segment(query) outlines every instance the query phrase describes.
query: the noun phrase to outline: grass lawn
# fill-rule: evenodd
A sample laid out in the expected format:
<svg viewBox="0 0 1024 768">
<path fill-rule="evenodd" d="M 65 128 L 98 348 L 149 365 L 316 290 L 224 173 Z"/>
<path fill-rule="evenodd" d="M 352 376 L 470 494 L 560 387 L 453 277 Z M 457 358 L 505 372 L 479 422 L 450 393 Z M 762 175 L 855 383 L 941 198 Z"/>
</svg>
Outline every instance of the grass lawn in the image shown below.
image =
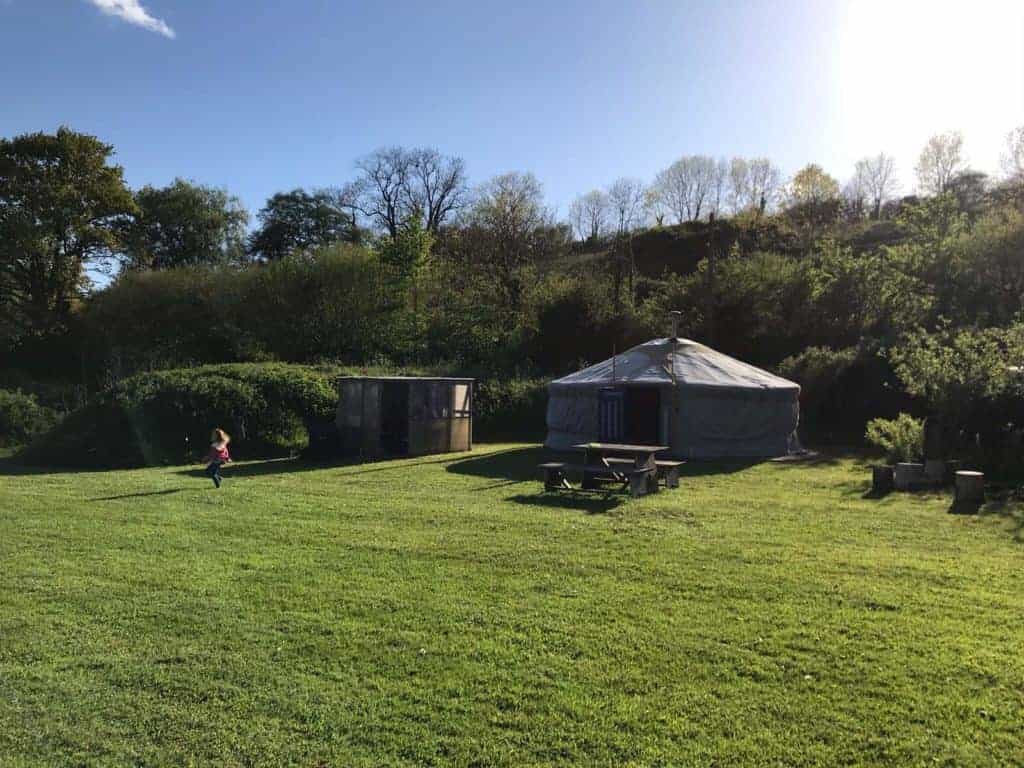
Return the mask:
<svg viewBox="0 0 1024 768">
<path fill-rule="evenodd" d="M 533 472 L 541 452 L 525 446 L 486 446 L 473 453 L 330 469 L 283 461 L 240 464 L 228 470 L 221 491 L 186 467 L 97 473 L 43 473 L 0 464 L 0 765 L 227 765 L 370 766 L 385 765 L 1004 766 L 1024 763 L 1024 552 L 1021 509 L 1010 504 L 975 515 L 951 515 L 948 494 L 865 497 L 870 472 L 848 459 L 801 464 L 691 465 L 680 489 L 635 501 L 545 496 Z"/>
</svg>

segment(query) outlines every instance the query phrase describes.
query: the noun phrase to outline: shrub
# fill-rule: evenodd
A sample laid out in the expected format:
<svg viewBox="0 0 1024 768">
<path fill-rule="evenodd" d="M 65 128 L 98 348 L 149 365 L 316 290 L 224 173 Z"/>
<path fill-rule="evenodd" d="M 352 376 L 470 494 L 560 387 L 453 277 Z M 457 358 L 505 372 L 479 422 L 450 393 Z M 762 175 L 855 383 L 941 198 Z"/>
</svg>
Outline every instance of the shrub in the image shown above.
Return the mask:
<svg viewBox="0 0 1024 768">
<path fill-rule="evenodd" d="M 887 360 L 869 349 L 850 347 L 836 350 L 826 347 L 809 347 L 800 354 L 784 359 L 777 368 L 779 374 L 801 384 L 801 435 L 810 439 L 861 441 L 867 421 L 876 416 L 894 416 L 912 404 L 895 381 L 895 376 Z"/>
<path fill-rule="evenodd" d="M 545 433 L 547 394 L 546 381 L 528 379 L 478 381 L 476 392 L 474 439 L 486 441 L 505 439 L 542 439 Z"/>
<path fill-rule="evenodd" d="M 35 396 L 18 391 L 0 389 L 0 446 L 22 445 L 33 437 L 51 428 L 57 421 L 57 412 L 40 404 Z"/>
<path fill-rule="evenodd" d="M 905 413 L 901 413 L 894 419 L 875 418 L 868 423 L 865 436 L 868 442 L 886 453 L 887 458 L 890 463 L 916 460 L 922 456 L 924 444 L 924 422 Z"/>
<path fill-rule="evenodd" d="M 97 402 L 75 413 L 54 431 L 41 437 L 23 455 L 28 462 L 75 466 L 136 466 L 142 464 L 174 463 L 198 458 L 206 450 L 210 430 L 217 425 L 232 434 L 239 453 L 251 458 L 294 454 L 306 444 L 306 420 L 331 418 L 338 398 L 330 371 L 283 364 L 229 364 L 140 374 L 126 379 Z"/>
<path fill-rule="evenodd" d="M 52 429 L 34 439 L 17 457 L 25 464 L 98 469 L 133 467 L 142 466 L 144 462 L 132 421 L 120 406 L 110 398 L 104 398 L 71 413 Z"/>
</svg>

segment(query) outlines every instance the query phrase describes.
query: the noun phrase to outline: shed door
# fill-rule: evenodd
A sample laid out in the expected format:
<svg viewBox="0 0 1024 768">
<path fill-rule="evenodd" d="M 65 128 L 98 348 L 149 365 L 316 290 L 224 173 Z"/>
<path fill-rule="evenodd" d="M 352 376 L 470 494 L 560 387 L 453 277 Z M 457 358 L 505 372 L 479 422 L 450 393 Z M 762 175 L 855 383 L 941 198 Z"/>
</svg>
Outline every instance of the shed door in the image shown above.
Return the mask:
<svg viewBox="0 0 1024 768">
<path fill-rule="evenodd" d="M 381 444 L 385 453 L 393 455 L 407 455 L 409 451 L 409 383 L 402 381 L 385 381 L 383 384 L 381 406 Z"/>
</svg>

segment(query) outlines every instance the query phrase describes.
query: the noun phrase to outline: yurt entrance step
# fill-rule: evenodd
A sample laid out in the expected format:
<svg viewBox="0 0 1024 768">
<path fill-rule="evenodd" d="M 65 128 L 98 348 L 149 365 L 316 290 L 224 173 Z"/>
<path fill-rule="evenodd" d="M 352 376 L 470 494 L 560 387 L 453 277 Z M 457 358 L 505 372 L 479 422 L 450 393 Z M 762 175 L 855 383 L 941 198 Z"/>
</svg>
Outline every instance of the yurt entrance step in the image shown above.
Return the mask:
<svg viewBox="0 0 1024 768">
<path fill-rule="evenodd" d="M 599 441 L 610 443 L 655 444 L 660 441 L 660 392 L 657 387 L 639 386 L 601 388 L 599 392 Z"/>
</svg>

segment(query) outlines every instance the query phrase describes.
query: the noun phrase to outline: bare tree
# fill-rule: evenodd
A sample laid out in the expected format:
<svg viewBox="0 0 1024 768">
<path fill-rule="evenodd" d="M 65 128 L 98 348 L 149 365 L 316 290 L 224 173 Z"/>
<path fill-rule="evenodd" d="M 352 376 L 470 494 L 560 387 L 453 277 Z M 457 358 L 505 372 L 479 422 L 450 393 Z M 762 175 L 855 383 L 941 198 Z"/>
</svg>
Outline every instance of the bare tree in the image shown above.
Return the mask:
<svg viewBox="0 0 1024 768">
<path fill-rule="evenodd" d="M 355 207 L 378 227 L 384 230 L 392 237 L 396 235 L 407 212 L 408 194 L 408 181 L 411 170 L 411 159 L 408 152 L 399 147 L 381 148 L 356 162 L 360 177 L 345 189 L 345 194 L 354 201 Z"/>
<path fill-rule="evenodd" d="M 893 157 L 882 152 L 875 156 L 863 158 L 855 164 L 855 178 L 864 198 L 870 204 L 872 218 L 879 219 L 883 204 L 893 196 L 899 189 L 899 183 L 895 173 L 895 161 Z"/>
<path fill-rule="evenodd" d="M 715 217 L 719 216 L 728 193 L 728 185 L 730 165 L 724 158 L 720 158 L 714 162 L 710 170 L 709 209 L 709 217 Z"/>
<path fill-rule="evenodd" d="M 963 140 L 962 133 L 953 131 L 931 137 L 921 152 L 915 170 L 917 175 L 919 187 L 922 192 L 938 195 L 946 191 L 950 182 L 964 167 L 964 160 L 962 152 Z"/>
<path fill-rule="evenodd" d="M 780 170 L 772 164 L 768 158 L 755 158 L 749 162 L 749 205 L 761 215 L 765 214 L 774 202 L 780 190 L 782 178 Z"/>
<path fill-rule="evenodd" d="M 1008 179 L 1014 181 L 1024 181 L 1024 124 L 1009 132 L 1006 138 L 1006 149 L 1001 158 L 1003 169 Z"/>
<path fill-rule="evenodd" d="M 682 160 L 679 160 L 657 174 L 652 186 L 653 194 L 657 197 L 659 204 L 673 216 L 677 223 L 681 223 L 687 219 L 687 213 L 690 194 L 691 179 L 689 173 Z"/>
<path fill-rule="evenodd" d="M 424 224 L 427 231 L 436 234 L 447 217 L 464 205 L 467 192 L 465 164 L 462 158 L 441 155 L 436 149 L 426 148 L 409 151 L 410 160 L 406 191 L 410 206 L 420 211 L 425 218 Z"/>
<path fill-rule="evenodd" d="M 735 157 L 730 160 L 728 182 L 728 198 L 731 211 L 736 214 L 751 207 L 751 197 L 750 164 L 745 158 Z"/>
<path fill-rule="evenodd" d="M 647 219 L 654 221 L 656 227 L 661 227 L 664 225 L 664 219 L 668 212 L 668 209 L 659 190 L 656 185 L 652 185 L 645 190 L 644 199 L 644 209 Z"/>
<path fill-rule="evenodd" d="M 622 177 L 618 179 L 609 186 L 607 196 L 618 234 L 622 235 L 634 229 L 639 222 L 639 215 L 643 207 L 645 187 L 641 180 Z"/>
<path fill-rule="evenodd" d="M 678 223 L 699 219 L 716 193 L 716 163 L 712 158 L 705 156 L 684 156 L 658 174 L 654 183 L 654 187 L 663 204 L 675 217 Z"/>
<path fill-rule="evenodd" d="M 841 195 L 845 215 L 852 220 L 859 220 L 864 218 L 867 208 L 868 195 L 864 176 L 861 168 L 856 168 L 853 176 L 842 188 Z"/>
<path fill-rule="evenodd" d="M 370 219 L 373 224 L 394 237 L 404 219 L 412 215 L 420 215 L 427 230 L 435 234 L 447 217 L 464 205 L 466 194 L 466 181 L 464 161 L 460 158 L 444 156 L 434 149 L 407 149 L 399 147 L 381 148 L 356 162 L 359 178 L 344 189 L 344 196 L 353 201 L 353 206 Z"/>
<path fill-rule="evenodd" d="M 577 198 L 570 206 L 569 214 L 571 222 L 581 240 L 593 240 L 601 236 L 606 230 L 608 223 L 610 204 L 607 193 L 596 189 Z"/>
</svg>

